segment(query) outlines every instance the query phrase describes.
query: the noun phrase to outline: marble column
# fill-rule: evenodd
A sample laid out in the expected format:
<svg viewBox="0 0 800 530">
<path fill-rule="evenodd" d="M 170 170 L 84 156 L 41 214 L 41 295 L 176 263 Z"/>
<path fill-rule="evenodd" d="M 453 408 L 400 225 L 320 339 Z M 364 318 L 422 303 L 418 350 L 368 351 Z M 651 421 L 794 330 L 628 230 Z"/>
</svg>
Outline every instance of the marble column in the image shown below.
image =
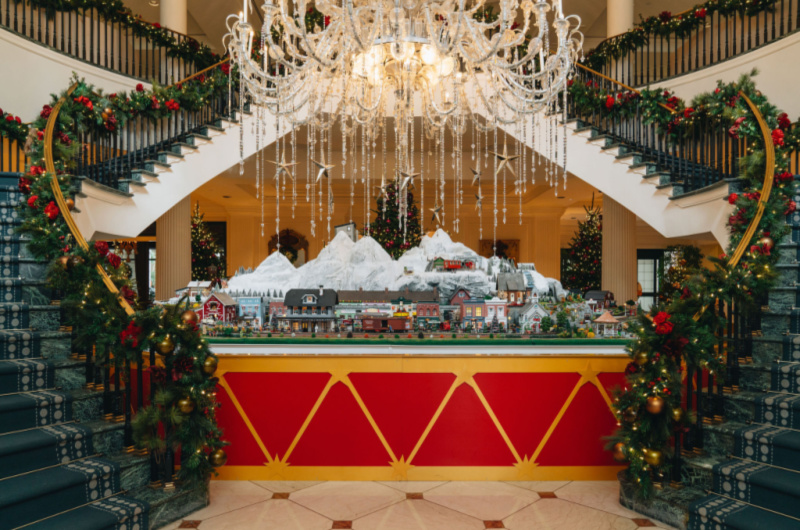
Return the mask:
<svg viewBox="0 0 800 530">
<path fill-rule="evenodd" d="M 187 31 L 187 18 L 188 14 L 187 7 L 187 0 L 161 0 L 160 5 L 159 18 L 159 22 L 162 26 L 185 35 Z"/>
<path fill-rule="evenodd" d="M 607 0 L 607 37 L 615 36 L 630 30 L 634 24 L 634 0 Z"/>
<path fill-rule="evenodd" d="M 191 280 L 191 198 L 185 197 L 157 220 L 156 229 L 156 300 L 166 300 L 176 295 L 174 290 L 186 287 Z"/>
<path fill-rule="evenodd" d="M 602 289 L 612 291 L 618 304 L 637 299 L 637 263 L 636 240 L 636 216 L 621 205 L 606 195 L 603 199 L 602 242 Z"/>
</svg>

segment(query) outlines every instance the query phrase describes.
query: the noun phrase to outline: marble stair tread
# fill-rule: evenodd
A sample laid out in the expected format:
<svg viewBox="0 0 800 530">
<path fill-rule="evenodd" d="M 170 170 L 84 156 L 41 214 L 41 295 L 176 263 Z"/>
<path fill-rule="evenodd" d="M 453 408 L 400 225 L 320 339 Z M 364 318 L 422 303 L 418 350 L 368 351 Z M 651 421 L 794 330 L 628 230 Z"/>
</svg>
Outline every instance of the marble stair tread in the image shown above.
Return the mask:
<svg viewBox="0 0 800 530">
<path fill-rule="evenodd" d="M 689 519 L 686 530 L 797 530 L 798 522 L 793 519 L 731 499 L 715 495 L 710 495 L 692 503 L 689 509 Z"/>
<path fill-rule="evenodd" d="M 44 469 L 0 481 L 0 529 L 14 528 L 111 495 L 120 490 L 120 469 L 118 464 L 105 458 L 92 457 L 59 466 Z"/>
<path fill-rule="evenodd" d="M 0 360 L 0 395 L 18 392 L 24 392 L 54 388 L 56 366 L 53 361 L 41 358 L 35 359 Z"/>
<path fill-rule="evenodd" d="M 126 495 L 119 495 L 109 498 L 105 498 L 55 516 L 29 525 L 25 530 L 50 530 L 75 529 L 88 530 L 145 529 L 150 528 L 148 516 L 149 506 L 145 502 Z"/>
<path fill-rule="evenodd" d="M 732 460 L 718 464 L 714 468 L 714 491 L 721 494 L 792 517 L 800 517 L 800 473 L 777 468 L 749 461 Z"/>
</svg>

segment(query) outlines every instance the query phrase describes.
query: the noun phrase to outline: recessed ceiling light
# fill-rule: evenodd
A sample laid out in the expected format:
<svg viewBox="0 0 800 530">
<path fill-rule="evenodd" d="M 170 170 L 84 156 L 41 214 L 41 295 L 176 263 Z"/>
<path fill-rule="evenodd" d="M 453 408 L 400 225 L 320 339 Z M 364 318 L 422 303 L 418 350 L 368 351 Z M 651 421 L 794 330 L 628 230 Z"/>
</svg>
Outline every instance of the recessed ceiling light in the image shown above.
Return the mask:
<svg viewBox="0 0 800 530">
<path fill-rule="evenodd" d="M 231 196 L 225 195 L 223 195 L 222 198 L 229 199 L 231 198 Z"/>
</svg>

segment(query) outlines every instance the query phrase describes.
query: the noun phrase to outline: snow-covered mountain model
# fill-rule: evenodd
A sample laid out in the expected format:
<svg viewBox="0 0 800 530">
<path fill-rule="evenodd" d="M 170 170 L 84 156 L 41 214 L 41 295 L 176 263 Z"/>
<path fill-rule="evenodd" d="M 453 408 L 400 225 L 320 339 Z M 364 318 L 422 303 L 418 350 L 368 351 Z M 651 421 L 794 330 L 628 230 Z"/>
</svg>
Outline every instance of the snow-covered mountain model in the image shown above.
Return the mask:
<svg viewBox="0 0 800 530">
<path fill-rule="evenodd" d="M 474 296 L 485 296 L 495 292 L 496 273 L 509 264 L 497 258 L 483 258 L 462 243 L 454 242 L 444 230 L 438 230 L 431 236 L 423 236 L 418 246 L 410 249 L 396 261 L 373 238 L 366 236 L 354 243 L 345 233 L 338 233 L 316 258 L 296 269 L 285 256 L 277 252 L 270 255 L 252 272 L 237 274 L 228 281 L 228 290 L 262 293 L 277 291 L 285 292 L 292 288 L 315 288 L 319 286 L 339 290 L 366 290 L 401 289 L 426 290 L 437 287 L 442 294 L 448 295 L 463 287 Z M 430 262 L 436 258 L 453 259 L 469 259 L 476 263 L 473 271 L 443 272 L 427 270 Z M 545 277 L 535 271 L 525 271 L 531 275 L 535 291 L 544 296 L 553 291 L 558 295 L 564 292 L 558 280 Z"/>
</svg>

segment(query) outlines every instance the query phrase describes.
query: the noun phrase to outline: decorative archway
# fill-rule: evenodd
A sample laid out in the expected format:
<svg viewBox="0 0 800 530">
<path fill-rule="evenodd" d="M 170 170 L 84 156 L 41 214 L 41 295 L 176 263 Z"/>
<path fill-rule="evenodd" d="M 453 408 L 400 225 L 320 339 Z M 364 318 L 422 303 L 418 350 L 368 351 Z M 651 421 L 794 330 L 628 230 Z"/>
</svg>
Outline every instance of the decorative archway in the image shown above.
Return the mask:
<svg viewBox="0 0 800 530">
<path fill-rule="evenodd" d="M 302 249 L 306 260 L 308 259 L 308 252 L 309 244 L 307 240 L 302 234 L 290 229 L 284 229 L 278 234 L 272 236 L 268 245 L 268 253 L 271 254 L 278 248 L 278 242 L 280 242 L 280 249 L 294 265 L 300 251 Z"/>
</svg>

